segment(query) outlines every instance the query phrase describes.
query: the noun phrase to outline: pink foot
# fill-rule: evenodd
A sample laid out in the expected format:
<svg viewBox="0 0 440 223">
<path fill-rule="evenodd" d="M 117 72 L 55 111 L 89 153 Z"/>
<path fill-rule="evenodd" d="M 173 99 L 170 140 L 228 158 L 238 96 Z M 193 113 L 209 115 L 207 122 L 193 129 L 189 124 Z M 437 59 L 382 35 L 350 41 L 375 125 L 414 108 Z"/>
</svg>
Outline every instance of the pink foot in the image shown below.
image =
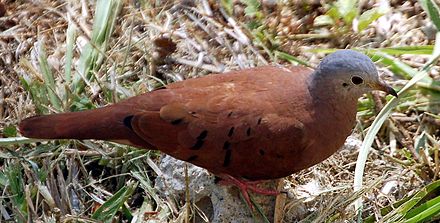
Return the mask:
<svg viewBox="0 0 440 223">
<path fill-rule="evenodd" d="M 281 193 L 275 190 L 264 189 L 258 188 L 258 184 L 266 182 L 267 181 L 262 180 L 258 181 L 250 181 L 243 179 L 238 179 L 229 175 L 224 174 L 226 175 L 221 175 L 221 180 L 218 184 L 225 185 L 233 185 L 239 188 L 246 202 L 252 210 L 254 209 L 251 201 L 248 192 L 251 191 L 258 194 L 276 196 Z"/>
</svg>

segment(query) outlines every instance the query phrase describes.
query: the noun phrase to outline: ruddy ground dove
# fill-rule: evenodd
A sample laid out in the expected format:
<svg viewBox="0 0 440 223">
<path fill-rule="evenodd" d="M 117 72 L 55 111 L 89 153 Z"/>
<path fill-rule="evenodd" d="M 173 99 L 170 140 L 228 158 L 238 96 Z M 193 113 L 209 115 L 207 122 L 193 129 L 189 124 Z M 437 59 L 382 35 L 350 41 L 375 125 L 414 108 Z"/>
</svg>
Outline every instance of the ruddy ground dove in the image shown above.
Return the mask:
<svg viewBox="0 0 440 223">
<path fill-rule="evenodd" d="M 106 140 L 148 149 L 157 149 L 178 159 L 192 163 L 222 177 L 237 179 L 258 180 L 281 178 L 321 162 L 342 146 L 346 138 L 351 132 L 355 122 L 358 98 L 363 94 L 372 90 L 382 90 L 397 97 L 396 92 L 388 85 L 380 80 L 374 64 L 367 56 L 352 50 L 340 50 L 324 58 L 316 70 L 298 66 L 285 67 L 275 66 L 266 66 L 229 72 L 224 74 L 214 74 L 170 84 L 166 88 L 147 93 L 101 108 L 85 111 L 32 117 L 22 121 L 19 126 L 21 134 L 29 138 L 51 139 L 95 139 Z"/>
</svg>

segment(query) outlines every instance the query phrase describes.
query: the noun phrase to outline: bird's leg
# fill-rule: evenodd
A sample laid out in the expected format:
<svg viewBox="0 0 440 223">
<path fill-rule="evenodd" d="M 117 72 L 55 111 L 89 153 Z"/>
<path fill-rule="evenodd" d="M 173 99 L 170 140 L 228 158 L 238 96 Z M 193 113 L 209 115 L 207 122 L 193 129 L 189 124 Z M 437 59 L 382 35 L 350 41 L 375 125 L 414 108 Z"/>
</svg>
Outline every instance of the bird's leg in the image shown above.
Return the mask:
<svg viewBox="0 0 440 223">
<path fill-rule="evenodd" d="M 232 176 L 224 174 L 220 176 L 221 180 L 220 180 L 219 184 L 226 185 L 233 185 L 237 187 L 241 192 L 245 200 L 251 209 L 253 209 L 253 206 L 249 196 L 249 191 L 251 191 L 258 194 L 276 196 L 280 193 L 279 191 L 259 188 L 257 186 L 262 183 L 267 182 L 263 180 L 257 181 L 250 181 L 243 179 L 238 179 Z"/>
</svg>

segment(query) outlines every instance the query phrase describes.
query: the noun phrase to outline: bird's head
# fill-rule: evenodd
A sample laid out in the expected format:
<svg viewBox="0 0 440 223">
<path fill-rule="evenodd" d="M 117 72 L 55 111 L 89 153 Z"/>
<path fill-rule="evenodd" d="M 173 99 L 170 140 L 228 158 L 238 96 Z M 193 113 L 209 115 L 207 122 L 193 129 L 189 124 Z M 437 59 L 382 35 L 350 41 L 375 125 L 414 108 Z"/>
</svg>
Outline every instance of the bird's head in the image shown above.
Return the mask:
<svg viewBox="0 0 440 223">
<path fill-rule="evenodd" d="M 363 54 L 353 50 L 340 50 L 325 57 L 318 66 L 314 74 L 313 79 L 315 85 L 322 85 L 326 87 L 333 87 L 335 92 L 344 96 L 358 99 L 362 94 L 375 90 L 380 90 L 397 97 L 397 94 L 392 87 L 379 78 L 375 65 L 370 58 Z"/>
</svg>

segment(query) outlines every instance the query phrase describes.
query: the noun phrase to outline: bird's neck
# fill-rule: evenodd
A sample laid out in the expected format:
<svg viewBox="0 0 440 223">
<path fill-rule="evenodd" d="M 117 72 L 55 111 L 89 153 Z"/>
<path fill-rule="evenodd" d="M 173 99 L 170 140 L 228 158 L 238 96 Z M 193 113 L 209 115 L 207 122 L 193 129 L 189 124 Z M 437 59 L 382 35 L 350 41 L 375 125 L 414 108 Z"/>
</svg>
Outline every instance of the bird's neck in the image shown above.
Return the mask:
<svg viewBox="0 0 440 223">
<path fill-rule="evenodd" d="M 309 152 L 304 156 L 304 160 L 310 164 L 315 164 L 320 162 L 338 150 L 340 146 L 344 143 L 346 137 L 350 135 L 355 124 L 357 108 L 357 97 L 344 95 L 331 80 L 317 80 L 309 79 L 308 87 L 312 102 L 311 106 L 314 110 L 313 115 L 314 122 L 309 125 L 309 129 L 314 132 L 309 134 L 318 136 L 309 146 L 311 147 L 305 151 L 312 151 L 314 152 Z"/>
<path fill-rule="evenodd" d="M 354 105 L 351 107 L 356 107 L 358 99 L 361 95 L 356 92 L 349 92 L 344 89 L 336 80 L 338 76 L 325 75 L 315 74 L 320 71 L 316 71 L 309 77 L 308 84 L 309 92 L 314 100 L 318 103 L 338 104 L 347 105 Z"/>
<path fill-rule="evenodd" d="M 328 121 L 324 122 L 331 125 L 335 122 L 347 122 L 347 125 L 351 126 L 350 123 L 354 122 L 356 116 L 358 99 L 361 95 L 351 94 L 340 87 L 335 81 L 331 79 L 333 77 L 321 77 L 324 75 L 311 75 L 308 85 L 310 94 L 313 101 L 313 106 L 318 109 L 317 114 L 327 113 L 324 115 L 319 115 L 318 120 L 321 116 Z M 331 122 L 327 119 L 332 118 Z"/>
</svg>

